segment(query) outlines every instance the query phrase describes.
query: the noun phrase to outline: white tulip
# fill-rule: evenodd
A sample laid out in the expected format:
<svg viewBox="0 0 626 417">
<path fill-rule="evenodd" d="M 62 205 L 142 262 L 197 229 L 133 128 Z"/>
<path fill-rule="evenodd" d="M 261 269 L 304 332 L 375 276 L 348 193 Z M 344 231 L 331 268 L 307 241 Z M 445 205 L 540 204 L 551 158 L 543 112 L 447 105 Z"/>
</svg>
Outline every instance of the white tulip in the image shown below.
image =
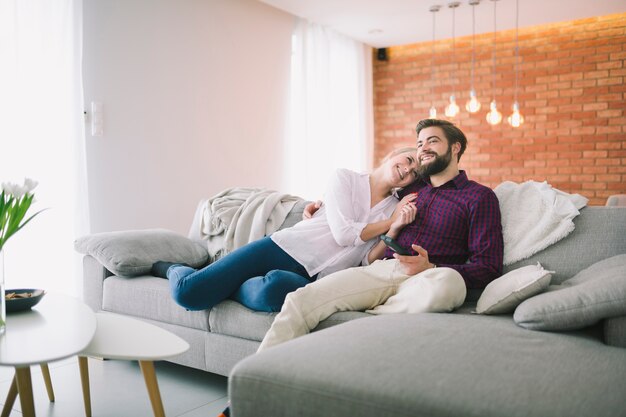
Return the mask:
<svg viewBox="0 0 626 417">
<path fill-rule="evenodd" d="M 16 184 L 14 185 L 13 194 L 16 199 L 20 199 L 21 198 L 26 194 L 27 190 L 26 186 L 20 186 Z"/>
<path fill-rule="evenodd" d="M 2 189 L 5 193 L 5 195 L 15 195 L 16 188 L 20 187 L 16 184 L 10 183 L 2 183 Z"/>
<path fill-rule="evenodd" d="M 26 177 L 24 183 L 25 193 L 29 194 L 35 189 L 38 184 L 38 182 L 34 180 Z"/>
</svg>

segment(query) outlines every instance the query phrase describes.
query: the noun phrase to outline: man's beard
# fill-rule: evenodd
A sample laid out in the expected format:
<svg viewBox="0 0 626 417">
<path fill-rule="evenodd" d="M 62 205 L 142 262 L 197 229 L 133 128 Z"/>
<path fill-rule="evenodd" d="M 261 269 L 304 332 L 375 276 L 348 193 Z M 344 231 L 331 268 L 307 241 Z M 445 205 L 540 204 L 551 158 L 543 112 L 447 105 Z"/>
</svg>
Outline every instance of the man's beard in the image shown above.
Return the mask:
<svg viewBox="0 0 626 417">
<path fill-rule="evenodd" d="M 443 155 L 438 155 L 433 152 L 429 154 L 435 155 L 435 159 L 425 165 L 421 165 L 417 168 L 419 175 L 423 178 L 429 177 L 437 174 L 445 170 L 451 162 L 452 156 L 451 150 L 451 146 L 449 146 L 447 152 Z"/>
</svg>

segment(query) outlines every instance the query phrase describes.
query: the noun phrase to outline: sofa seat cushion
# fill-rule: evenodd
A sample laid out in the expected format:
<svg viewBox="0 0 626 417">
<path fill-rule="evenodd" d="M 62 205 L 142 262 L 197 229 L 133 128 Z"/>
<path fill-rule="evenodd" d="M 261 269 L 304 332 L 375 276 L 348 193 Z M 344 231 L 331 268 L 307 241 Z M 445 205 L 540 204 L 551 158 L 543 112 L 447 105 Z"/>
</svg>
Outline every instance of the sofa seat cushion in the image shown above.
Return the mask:
<svg viewBox="0 0 626 417">
<path fill-rule="evenodd" d="M 605 343 L 612 346 L 616 346 L 626 348 L 626 316 L 620 317 L 615 317 L 604 320 L 604 337 Z"/>
<path fill-rule="evenodd" d="M 226 300 L 213 307 L 209 318 L 211 331 L 215 333 L 257 341 L 261 341 L 269 329 L 277 313 L 272 313 L 253 311 L 234 301 L 230 300 Z M 370 316 L 369 314 L 361 312 L 340 312 L 332 315 L 318 326 L 314 331 L 320 329 L 343 323 L 352 319 Z"/>
<path fill-rule="evenodd" d="M 236 365 L 228 378 L 232 413 L 238 417 L 269 416 L 280 417 L 295 416 L 304 417 L 323 416 L 398 417 L 511 416 L 622 416 L 626 387 L 622 382 L 626 371 L 626 349 L 605 346 L 600 340 L 583 334 L 531 332 L 515 325 L 510 316 L 491 316 L 425 313 L 385 315 L 355 320 L 296 339 L 247 358 Z"/>
<path fill-rule="evenodd" d="M 127 278 L 115 276 L 110 276 L 103 282 L 103 310 L 116 313 L 123 314 L 201 330 L 209 331 L 209 311 L 188 311 L 174 302 L 170 295 L 169 282 L 165 279 L 148 276 L 143 276 L 132 278 Z"/>
</svg>

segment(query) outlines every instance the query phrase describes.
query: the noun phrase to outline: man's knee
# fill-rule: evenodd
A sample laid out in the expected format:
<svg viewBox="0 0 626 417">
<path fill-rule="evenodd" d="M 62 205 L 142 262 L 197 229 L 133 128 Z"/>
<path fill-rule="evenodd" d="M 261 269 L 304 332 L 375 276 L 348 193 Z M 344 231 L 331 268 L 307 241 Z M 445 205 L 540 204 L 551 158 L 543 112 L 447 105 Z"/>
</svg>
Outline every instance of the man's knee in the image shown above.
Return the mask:
<svg viewBox="0 0 626 417">
<path fill-rule="evenodd" d="M 442 267 L 427 270 L 409 278 L 402 283 L 395 294 L 388 298 L 386 302 L 370 311 L 375 314 L 388 313 L 412 313 L 435 312 L 450 312 L 463 304 L 466 294 L 465 282 L 460 274 L 454 269 Z"/>
<path fill-rule="evenodd" d="M 427 270 L 410 279 L 419 283 L 419 289 L 427 295 L 426 301 L 428 305 L 429 311 L 438 312 L 442 312 L 451 311 L 461 306 L 465 299 L 467 292 L 465 282 L 459 272 L 451 268 L 442 267 Z"/>
</svg>

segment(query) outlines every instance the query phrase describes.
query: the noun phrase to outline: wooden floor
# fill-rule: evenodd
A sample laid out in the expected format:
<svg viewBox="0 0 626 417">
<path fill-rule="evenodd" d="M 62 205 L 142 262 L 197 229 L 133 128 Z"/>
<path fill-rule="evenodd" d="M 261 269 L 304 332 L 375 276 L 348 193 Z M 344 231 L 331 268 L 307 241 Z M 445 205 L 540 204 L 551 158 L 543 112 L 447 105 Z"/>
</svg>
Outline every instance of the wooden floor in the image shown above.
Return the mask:
<svg viewBox="0 0 626 417">
<path fill-rule="evenodd" d="M 166 362 L 157 362 L 155 366 L 166 417 L 216 417 L 227 404 L 227 378 Z M 150 402 L 138 362 L 109 360 L 105 361 L 89 358 L 89 369 L 93 417 L 152 417 L 152 411 Z M 31 367 L 36 417 L 84 417 L 78 360 L 73 358 L 49 364 L 55 399 L 54 403 L 49 402 L 40 368 L 37 366 Z M 12 367 L 0 367 L 0 402 L 2 406 L 10 386 L 14 371 Z M 14 405 L 11 417 L 21 417 L 19 397 Z"/>
</svg>

